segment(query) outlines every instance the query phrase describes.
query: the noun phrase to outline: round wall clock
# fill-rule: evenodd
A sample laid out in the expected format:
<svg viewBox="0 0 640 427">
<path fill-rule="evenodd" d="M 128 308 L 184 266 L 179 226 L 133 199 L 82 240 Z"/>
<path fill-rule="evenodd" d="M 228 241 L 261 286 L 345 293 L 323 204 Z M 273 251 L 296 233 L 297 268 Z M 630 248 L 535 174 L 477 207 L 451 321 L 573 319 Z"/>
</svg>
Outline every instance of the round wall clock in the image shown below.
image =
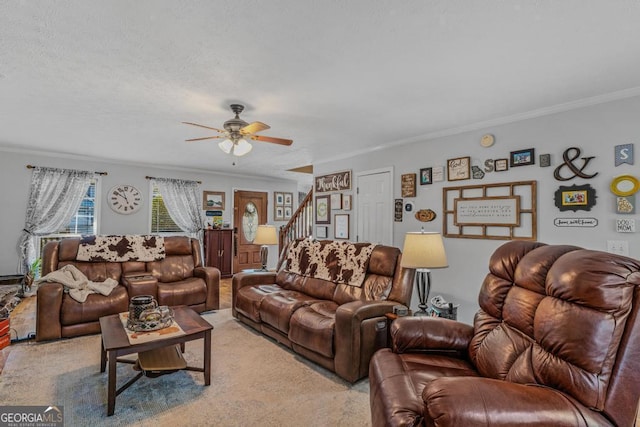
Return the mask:
<svg viewBox="0 0 640 427">
<path fill-rule="evenodd" d="M 110 189 L 107 196 L 108 203 L 112 210 L 120 214 L 131 214 L 138 211 L 142 205 L 142 196 L 139 190 L 135 186 L 123 184 L 124 185 L 117 185 Z"/>
<path fill-rule="evenodd" d="M 480 144 L 484 147 L 490 147 L 494 144 L 495 140 L 495 137 L 491 134 L 486 134 L 481 137 L 481 139 Z"/>
</svg>

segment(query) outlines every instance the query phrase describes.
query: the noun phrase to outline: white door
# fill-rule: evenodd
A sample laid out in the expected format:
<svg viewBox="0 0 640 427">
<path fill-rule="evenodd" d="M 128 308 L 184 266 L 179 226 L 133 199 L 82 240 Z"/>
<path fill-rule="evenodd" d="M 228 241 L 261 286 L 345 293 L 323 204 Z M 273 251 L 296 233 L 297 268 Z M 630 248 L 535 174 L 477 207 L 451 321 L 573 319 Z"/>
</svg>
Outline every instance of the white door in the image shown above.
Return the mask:
<svg viewBox="0 0 640 427">
<path fill-rule="evenodd" d="M 356 207 L 357 229 L 357 241 L 383 244 L 393 246 L 393 213 L 394 207 L 392 189 L 392 169 L 369 171 L 362 172 L 356 175 Z"/>
</svg>

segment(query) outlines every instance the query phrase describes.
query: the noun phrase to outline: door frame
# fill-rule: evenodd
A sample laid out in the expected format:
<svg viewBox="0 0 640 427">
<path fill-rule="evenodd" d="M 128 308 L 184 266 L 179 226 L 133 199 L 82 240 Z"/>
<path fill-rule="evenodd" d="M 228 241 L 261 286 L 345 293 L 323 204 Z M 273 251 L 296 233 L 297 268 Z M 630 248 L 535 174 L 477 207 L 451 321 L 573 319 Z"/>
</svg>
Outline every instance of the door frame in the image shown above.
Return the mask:
<svg viewBox="0 0 640 427">
<path fill-rule="evenodd" d="M 357 232 L 361 214 L 358 202 L 359 192 L 359 179 L 363 176 L 373 175 L 383 173 L 389 173 L 389 184 L 390 207 L 393 208 L 394 204 L 394 189 L 395 182 L 394 167 L 392 166 L 356 172 L 354 175 L 355 177 L 355 196 L 354 205 L 356 213 L 356 219 L 355 223 L 356 228 L 354 231 L 358 241 L 361 239 Z M 394 238 L 394 230 L 393 211 L 391 215 L 390 232 L 390 241 L 388 244 L 393 246 Z"/>
</svg>

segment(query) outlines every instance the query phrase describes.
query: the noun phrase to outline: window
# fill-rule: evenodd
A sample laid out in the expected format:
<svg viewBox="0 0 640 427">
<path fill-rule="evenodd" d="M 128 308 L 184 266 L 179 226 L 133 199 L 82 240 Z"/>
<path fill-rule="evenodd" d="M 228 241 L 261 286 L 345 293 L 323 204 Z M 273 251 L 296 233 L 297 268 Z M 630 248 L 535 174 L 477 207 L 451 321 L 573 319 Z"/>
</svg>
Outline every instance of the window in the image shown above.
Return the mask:
<svg viewBox="0 0 640 427">
<path fill-rule="evenodd" d="M 92 180 L 82 201 L 78 210 L 69 223 L 55 233 L 40 237 L 39 249 L 41 250 L 47 242 L 69 237 L 78 237 L 84 234 L 97 234 L 98 230 L 98 225 L 97 212 L 99 212 L 99 200 L 96 196 L 97 190 L 97 180 Z"/>
<path fill-rule="evenodd" d="M 151 213 L 151 233 L 183 233 L 183 230 L 178 226 L 175 223 L 170 216 L 166 207 L 163 201 L 162 196 L 158 190 L 157 187 L 153 186 L 152 194 Z"/>
</svg>

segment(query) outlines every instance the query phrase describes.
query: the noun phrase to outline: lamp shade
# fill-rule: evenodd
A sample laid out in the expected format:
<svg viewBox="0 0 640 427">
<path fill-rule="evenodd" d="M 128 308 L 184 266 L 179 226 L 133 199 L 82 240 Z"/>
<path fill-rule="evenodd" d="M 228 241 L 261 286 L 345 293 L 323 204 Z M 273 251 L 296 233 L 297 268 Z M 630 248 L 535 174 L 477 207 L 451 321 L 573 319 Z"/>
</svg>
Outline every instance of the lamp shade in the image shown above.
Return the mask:
<svg viewBox="0 0 640 427">
<path fill-rule="evenodd" d="M 244 139 L 241 139 L 236 142 L 233 152 L 234 156 L 242 156 L 249 153 L 252 149 L 252 145 Z"/>
<path fill-rule="evenodd" d="M 234 145 L 232 141 L 229 139 L 225 139 L 225 140 L 219 143 L 218 145 L 219 147 L 224 153 L 229 154 L 231 151 Z"/>
<path fill-rule="evenodd" d="M 441 268 L 448 267 L 448 263 L 441 234 L 436 232 L 410 232 L 405 235 L 401 264 L 401 266 L 409 268 Z"/>
<path fill-rule="evenodd" d="M 277 234 L 276 227 L 272 225 L 258 225 L 255 237 L 252 244 L 265 245 L 276 245 L 279 243 Z"/>
</svg>

